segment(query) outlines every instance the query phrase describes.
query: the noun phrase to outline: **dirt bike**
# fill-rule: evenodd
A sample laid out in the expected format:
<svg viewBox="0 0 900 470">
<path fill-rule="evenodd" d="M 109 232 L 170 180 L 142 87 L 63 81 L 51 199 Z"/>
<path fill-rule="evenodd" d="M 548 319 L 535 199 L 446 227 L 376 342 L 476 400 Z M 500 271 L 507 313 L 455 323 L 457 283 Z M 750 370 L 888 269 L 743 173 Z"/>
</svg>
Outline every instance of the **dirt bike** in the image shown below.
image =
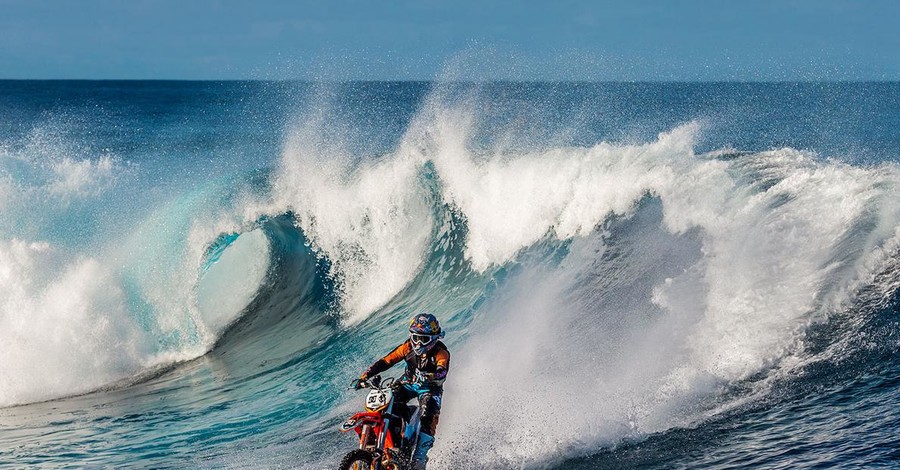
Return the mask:
<svg viewBox="0 0 900 470">
<path fill-rule="evenodd" d="M 366 388 L 370 389 L 366 399 L 365 412 L 357 413 L 346 420 L 340 427 L 342 432 L 355 431 L 359 438 L 359 448 L 346 454 L 340 463 L 339 470 L 407 470 L 410 466 L 410 460 L 418 440 L 420 428 L 420 411 L 418 407 L 394 402 L 394 389 L 406 383 L 389 377 L 383 380 L 378 375 L 366 381 L 357 380 L 351 388 L 359 389 Z"/>
</svg>

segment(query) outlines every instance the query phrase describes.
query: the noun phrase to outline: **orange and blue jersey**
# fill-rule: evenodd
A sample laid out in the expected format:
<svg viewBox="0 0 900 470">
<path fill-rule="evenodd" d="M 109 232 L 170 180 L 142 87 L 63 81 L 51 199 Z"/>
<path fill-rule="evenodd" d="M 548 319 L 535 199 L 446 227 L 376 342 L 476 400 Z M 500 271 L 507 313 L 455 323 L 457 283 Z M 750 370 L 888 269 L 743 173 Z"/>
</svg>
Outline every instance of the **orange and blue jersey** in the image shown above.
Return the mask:
<svg viewBox="0 0 900 470">
<path fill-rule="evenodd" d="M 365 373 L 363 377 L 371 377 L 387 370 L 394 365 L 402 361 L 406 361 L 406 369 L 403 376 L 405 380 L 412 382 L 417 381 L 417 376 L 424 380 L 421 384 L 440 391 L 449 369 L 450 361 L 450 354 L 447 348 L 441 341 L 437 341 L 431 349 L 422 355 L 416 355 L 408 339 L 381 359 L 375 362 Z"/>
</svg>

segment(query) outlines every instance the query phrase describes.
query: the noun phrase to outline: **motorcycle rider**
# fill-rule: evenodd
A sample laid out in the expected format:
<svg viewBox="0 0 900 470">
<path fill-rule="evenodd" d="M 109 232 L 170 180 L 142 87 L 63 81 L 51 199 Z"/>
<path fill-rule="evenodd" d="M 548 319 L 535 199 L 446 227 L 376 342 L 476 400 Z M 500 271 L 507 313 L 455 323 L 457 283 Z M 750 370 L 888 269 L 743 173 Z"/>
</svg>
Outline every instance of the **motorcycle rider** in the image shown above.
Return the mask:
<svg viewBox="0 0 900 470">
<path fill-rule="evenodd" d="M 359 380 L 365 382 L 370 378 L 385 371 L 402 360 L 406 360 L 406 370 L 403 376 L 403 383 L 395 391 L 395 401 L 404 404 L 413 398 L 417 398 L 421 412 L 421 429 L 418 444 L 412 455 L 411 465 L 414 470 L 424 470 L 427 460 L 427 453 L 433 445 L 435 432 L 438 423 L 441 405 L 444 381 L 449 369 L 450 354 L 447 348 L 439 339 L 445 336 L 435 315 L 423 312 L 414 317 L 409 326 L 409 338 L 384 357 L 373 364 L 360 376 Z"/>
</svg>

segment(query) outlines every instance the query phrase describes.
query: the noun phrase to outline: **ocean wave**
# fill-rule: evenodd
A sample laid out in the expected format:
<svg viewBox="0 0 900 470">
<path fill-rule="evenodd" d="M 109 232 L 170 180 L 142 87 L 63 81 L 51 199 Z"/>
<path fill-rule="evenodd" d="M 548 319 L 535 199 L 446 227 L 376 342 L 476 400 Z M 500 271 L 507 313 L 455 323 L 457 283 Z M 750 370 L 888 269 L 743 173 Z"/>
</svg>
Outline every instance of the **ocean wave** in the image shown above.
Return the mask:
<svg viewBox="0 0 900 470">
<path fill-rule="evenodd" d="M 277 162 L 256 171 L 198 180 L 169 193 L 145 181 L 115 182 L 129 167 L 101 154 L 64 159 L 22 179 L 7 170 L 0 186 L 7 207 L 35 187 L 51 195 L 63 191 L 100 212 L 114 207 L 111 227 L 88 234 L 43 229 L 76 226 L 72 198 L 35 209 L 34 231 L 18 231 L 11 215 L 0 223 L 0 338 L 8 345 L 1 366 L 0 405 L 22 404 L 103 389 L 127 394 L 138 409 L 156 394 L 174 399 L 166 407 L 179 431 L 145 438 L 177 446 L 200 433 L 222 440 L 290 428 L 295 434 L 258 447 L 248 466 L 271 464 L 273 447 L 303 454 L 302 465 L 321 468 L 349 445 L 325 430 L 360 399 L 344 390 L 347 381 L 404 336 L 404 325 L 412 311 L 431 310 L 446 324 L 453 361 L 433 463 L 444 468 L 542 467 L 673 429 L 694 427 L 767 393 L 777 383 L 794 379 L 810 364 L 847 357 L 879 306 L 891 305 L 898 287 L 896 263 L 900 238 L 900 170 L 894 162 L 860 168 L 797 149 L 696 151 L 701 135 L 712 131 L 701 121 L 689 121 L 639 142 L 601 140 L 582 145 L 545 142 L 529 146 L 529 126 L 496 128 L 480 99 L 436 87 L 391 149 L 372 155 L 356 153 L 318 112 L 289 131 Z M 228 448 L 203 456 L 221 464 Z M 139 200 L 136 206 L 116 206 L 128 196 Z M 228 408 L 229 399 L 249 408 Z"/>
</svg>

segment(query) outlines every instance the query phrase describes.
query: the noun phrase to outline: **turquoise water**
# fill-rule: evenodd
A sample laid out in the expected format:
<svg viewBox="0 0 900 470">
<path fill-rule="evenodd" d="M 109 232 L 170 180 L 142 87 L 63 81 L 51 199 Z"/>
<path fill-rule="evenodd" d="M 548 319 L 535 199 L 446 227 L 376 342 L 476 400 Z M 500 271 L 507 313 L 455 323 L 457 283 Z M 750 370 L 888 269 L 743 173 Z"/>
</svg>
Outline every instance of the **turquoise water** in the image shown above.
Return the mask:
<svg viewBox="0 0 900 470">
<path fill-rule="evenodd" d="M 342 419 L 361 408 L 363 395 L 345 389 L 354 377 L 405 337 L 405 324 L 414 312 L 427 309 L 441 317 L 453 357 L 432 463 L 435 468 L 777 468 L 891 466 L 897 461 L 898 306 L 900 231 L 900 85 L 893 83 L 390 83 L 1 81 L 0 86 L 0 407 L 0 467 L 213 468 L 333 468 L 355 441 L 337 430 Z"/>
</svg>

